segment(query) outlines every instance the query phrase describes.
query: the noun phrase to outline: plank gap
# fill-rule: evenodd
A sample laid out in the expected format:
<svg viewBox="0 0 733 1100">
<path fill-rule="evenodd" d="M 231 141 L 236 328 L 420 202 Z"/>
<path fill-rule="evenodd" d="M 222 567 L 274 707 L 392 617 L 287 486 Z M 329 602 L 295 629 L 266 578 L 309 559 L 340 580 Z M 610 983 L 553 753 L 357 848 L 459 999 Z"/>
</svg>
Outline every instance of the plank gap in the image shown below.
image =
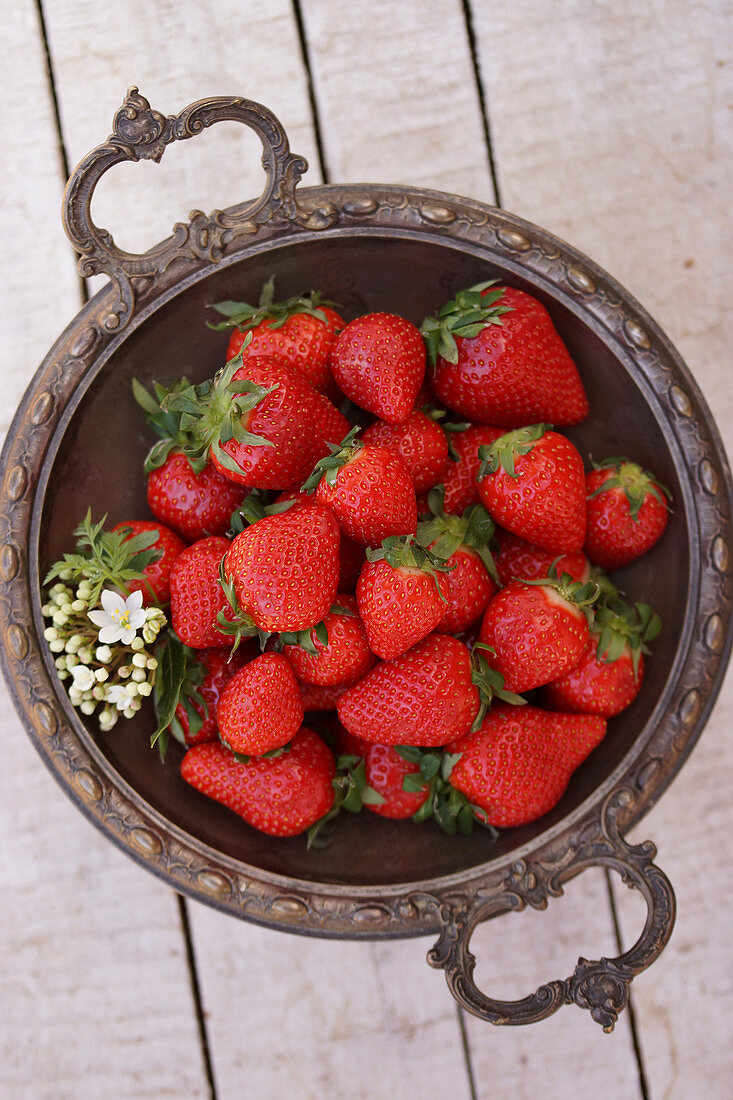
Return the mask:
<svg viewBox="0 0 733 1100">
<path fill-rule="evenodd" d="M 650 1100 L 650 1097 L 645 1069 L 637 1027 L 636 1015 L 634 1007 L 633 996 L 630 988 L 628 1004 L 626 1008 L 631 1035 L 633 1048 L 638 1068 L 640 1092 L 642 1100 Z M 622 941 L 620 925 L 612 883 L 610 871 L 604 867 L 604 872 L 614 933 L 617 944 L 619 954 L 623 953 L 625 949 Z"/>
<path fill-rule="evenodd" d="M 470 1100 L 478 1100 L 478 1094 L 476 1088 L 472 1057 L 469 1039 L 466 1026 L 464 1009 L 460 1005 L 456 1004 L 456 1009 L 458 1020 L 468 1082 L 470 1093 Z"/>
<path fill-rule="evenodd" d="M 62 126 L 59 102 L 56 87 L 56 81 L 42 0 L 35 0 L 37 12 L 45 62 L 47 81 L 50 94 L 57 140 L 57 149 L 63 176 L 64 188 L 71 175 L 70 165 Z M 77 279 L 83 304 L 88 303 L 90 296 L 87 280 L 78 274 Z"/>
<path fill-rule="evenodd" d="M 319 111 L 312 72 L 304 19 L 300 0 L 292 0 L 293 10 L 302 60 L 305 69 L 308 97 L 313 121 L 314 135 L 321 177 L 324 184 L 329 184 L 331 180 L 326 158 Z"/>
<path fill-rule="evenodd" d="M 494 156 L 492 143 L 486 92 L 481 73 L 477 42 L 470 0 L 462 0 L 465 23 L 480 110 L 482 125 L 486 146 L 489 168 L 494 194 L 494 202 L 497 207 L 502 207 L 497 168 Z"/>
<path fill-rule="evenodd" d="M 182 931 L 185 945 L 187 963 L 198 1029 L 199 1033 L 206 1076 L 209 1088 L 210 1100 L 217 1100 L 217 1094 L 205 1016 L 202 999 L 197 966 L 186 901 L 182 896 L 176 895 L 178 904 Z"/>
</svg>

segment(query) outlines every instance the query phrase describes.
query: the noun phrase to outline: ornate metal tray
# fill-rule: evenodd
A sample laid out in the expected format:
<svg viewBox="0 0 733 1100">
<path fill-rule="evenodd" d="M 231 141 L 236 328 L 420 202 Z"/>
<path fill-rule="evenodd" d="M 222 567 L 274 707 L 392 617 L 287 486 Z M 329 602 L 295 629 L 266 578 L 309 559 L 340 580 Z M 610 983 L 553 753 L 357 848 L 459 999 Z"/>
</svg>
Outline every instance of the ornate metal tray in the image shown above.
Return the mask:
<svg viewBox="0 0 733 1100">
<path fill-rule="evenodd" d="M 674 923 L 674 895 L 649 842 L 630 847 L 622 835 L 664 792 L 702 731 L 722 679 L 731 644 L 731 478 L 717 430 L 691 375 L 668 340 L 633 298 L 587 258 L 550 234 L 499 209 L 452 195 L 407 187 L 363 185 L 297 188 L 306 163 L 290 153 L 285 131 L 266 108 L 241 98 L 201 99 L 174 117 L 162 117 L 133 87 L 115 117 L 112 135 L 81 162 L 68 183 L 64 211 L 65 228 L 78 250 L 82 275 L 106 273 L 112 281 L 75 318 L 42 363 L 17 412 L 3 451 L 0 508 L 0 625 L 5 675 L 24 726 L 42 758 L 72 800 L 113 842 L 177 890 L 241 918 L 295 932 L 330 937 L 377 938 L 437 934 L 428 961 L 444 969 L 454 997 L 472 1012 L 495 1023 L 526 1023 L 546 1016 L 568 1001 L 584 1006 L 608 1030 L 627 1001 L 629 983 L 664 948 Z M 207 302 L 225 297 L 249 300 L 272 273 L 283 296 L 316 286 L 341 303 L 349 316 L 375 308 L 398 311 L 418 322 L 461 287 L 494 275 L 541 298 L 580 367 L 594 412 L 571 435 L 585 452 L 625 453 L 653 468 L 671 489 L 676 506 L 663 544 L 624 571 L 620 581 L 631 598 L 650 597 L 665 625 L 635 705 L 612 722 L 606 739 L 576 775 L 557 809 L 531 827 L 505 831 L 495 845 L 480 830 L 471 838 L 449 839 L 431 828 L 360 817 L 343 822 L 330 848 L 308 853 L 302 840 L 272 841 L 184 785 L 172 750 L 164 767 L 148 747 L 150 716 L 141 715 L 107 735 L 84 725 L 66 697 L 42 640 L 39 576 L 66 549 L 85 505 L 114 522 L 146 511 L 140 464 L 150 442 L 130 394 L 130 380 L 187 374 L 200 379 L 221 366 L 222 342 L 203 325 Z M 646 898 L 649 913 L 639 941 L 620 958 L 579 962 L 574 973 L 517 1002 L 497 1002 L 474 986 L 470 935 L 478 922 L 528 905 L 543 909 L 570 878 L 590 865 L 611 867 Z M 198 211 L 143 256 L 122 252 L 90 216 L 92 193 L 102 174 L 122 160 L 159 159 L 167 146 L 224 119 L 244 122 L 262 138 L 266 186 L 260 198 L 208 216 Z"/>
</svg>

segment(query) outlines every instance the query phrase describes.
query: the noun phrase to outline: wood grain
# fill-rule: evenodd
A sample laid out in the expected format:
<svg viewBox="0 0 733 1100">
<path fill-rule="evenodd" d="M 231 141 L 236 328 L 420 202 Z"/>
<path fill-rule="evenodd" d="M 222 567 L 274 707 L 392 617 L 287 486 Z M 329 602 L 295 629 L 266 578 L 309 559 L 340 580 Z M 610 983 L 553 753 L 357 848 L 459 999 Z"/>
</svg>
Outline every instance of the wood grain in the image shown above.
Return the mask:
<svg viewBox="0 0 733 1100">
<path fill-rule="evenodd" d="M 504 205 L 584 249 L 638 296 L 680 349 L 712 408 L 729 454 L 733 445 L 733 391 L 727 366 L 731 332 L 730 198 L 729 171 L 733 129 L 725 112 L 731 89 L 730 58 L 723 48 L 731 33 L 730 10 L 723 4 L 682 6 L 662 1 L 626 10 L 620 19 L 617 7 L 569 2 L 555 9 L 550 40 L 541 19 L 545 6 L 535 0 L 498 9 L 475 5 L 480 60 L 488 93 L 494 149 Z M 729 1022 L 733 1009 L 730 956 L 733 873 L 726 854 L 733 829 L 733 807 L 727 794 L 733 778 L 733 744 L 730 737 L 733 685 L 730 677 L 700 743 L 673 786 L 632 835 L 637 841 L 651 836 L 660 847 L 659 862 L 672 879 L 679 901 L 677 928 L 661 959 L 633 984 L 641 1047 L 651 1095 L 668 1098 L 728 1095 L 732 1053 Z M 620 886 L 615 890 L 624 926 L 629 924 L 630 891 Z"/>
</svg>

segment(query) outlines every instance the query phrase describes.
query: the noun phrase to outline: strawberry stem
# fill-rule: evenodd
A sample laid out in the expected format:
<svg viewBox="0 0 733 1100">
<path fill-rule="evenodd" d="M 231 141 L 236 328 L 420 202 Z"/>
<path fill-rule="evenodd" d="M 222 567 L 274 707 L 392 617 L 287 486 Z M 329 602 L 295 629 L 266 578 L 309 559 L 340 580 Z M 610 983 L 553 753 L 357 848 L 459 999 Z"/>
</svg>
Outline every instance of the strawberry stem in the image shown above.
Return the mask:
<svg viewBox="0 0 733 1100">
<path fill-rule="evenodd" d="M 272 275 L 263 285 L 257 307 L 247 303 L 226 300 L 216 303 L 209 303 L 209 307 L 217 311 L 225 320 L 218 323 L 207 323 L 207 327 L 216 331 L 237 328 L 241 331 L 250 331 L 262 323 L 267 321 L 269 329 L 279 329 L 292 317 L 299 314 L 306 314 L 315 318 L 325 325 L 328 325 L 328 318 L 321 306 L 339 309 L 338 304 L 322 298 L 321 293 L 311 290 L 309 294 L 296 295 L 278 302 L 274 301 L 274 289 L 275 279 Z"/>
<path fill-rule="evenodd" d="M 512 307 L 500 303 L 506 290 L 502 286 L 486 294 L 487 289 L 496 284 L 498 280 L 489 280 L 460 291 L 433 316 L 426 318 L 419 329 L 425 341 L 429 364 L 435 368 L 439 356 L 453 364 L 458 362 L 459 353 L 456 338 L 473 339 L 491 325 L 501 325 L 503 315 L 512 311 Z"/>
</svg>

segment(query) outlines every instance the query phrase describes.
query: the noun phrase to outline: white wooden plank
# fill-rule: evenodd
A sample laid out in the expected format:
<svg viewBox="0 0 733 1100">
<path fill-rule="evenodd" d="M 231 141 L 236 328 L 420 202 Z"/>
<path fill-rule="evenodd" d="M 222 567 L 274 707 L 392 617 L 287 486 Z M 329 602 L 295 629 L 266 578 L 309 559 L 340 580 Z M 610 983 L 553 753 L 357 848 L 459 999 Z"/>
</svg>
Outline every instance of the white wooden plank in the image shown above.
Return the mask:
<svg viewBox="0 0 733 1100">
<path fill-rule="evenodd" d="M 710 404 L 730 453 L 733 442 L 733 391 L 727 373 L 731 292 L 729 191 L 727 177 L 733 133 L 723 114 L 731 77 L 724 47 L 731 34 L 730 13 L 724 4 L 686 6 L 663 2 L 619 10 L 617 5 L 586 5 L 574 0 L 555 8 L 549 45 L 539 0 L 527 0 L 503 9 L 475 5 L 479 46 L 504 205 L 578 245 L 630 288 L 667 331 L 686 358 Z M 729 734 L 733 700 L 733 681 L 729 678 L 703 738 L 669 792 L 631 835 L 637 840 L 652 836 L 660 848 L 659 864 L 669 873 L 680 900 L 677 928 L 661 959 L 633 985 L 642 1052 L 652 1096 L 727 1096 L 732 1055 L 729 1040 L 733 990 L 729 977 L 733 875 L 726 854 L 733 825 L 733 810 L 726 794 L 733 777 L 733 748 Z M 615 890 L 625 927 L 633 894 L 621 886 Z"/>
<path fill-rule="evenodd" d="M 399 4 L 378 0 L 367 5 L 305 0 L 302 6 L 330 177 L 333 182 L 369 181 L 431 187 L 493 203 L 494 198 L 462 4 L 457 0 L 405 0 Z"/>
<path fill-rule="evenodd" d="M 314 1100 L 342 1095 L 354 1100 L 388 1097 L 404 1100 L 421 1095 L 449 1095 L 461 1100 L 470 1096 L 460 1041 L 456 1008 L 441 976 L 426 966 L 426 940 L 385 943 L 357 943 L 307 939 L 236 922 L 215 912 L 192 905 L 196 953 L 206 980 L 204 1002 L 212 1048 L 216 1053 L 217 1088 L 220 1100 L 235 1100 L 242 1096 L 297 1096 L 298 1100 Z"/>
<path fill-rule="evenodd" d="M 207 1087 L 175 897 L 116 851 L 87 824 L 55 785 L 30 745 L 4 688 L 0 689 L 0 731 L 4 762 L 0 777 L 0 829 L 4 838 L 0 866 L 3 884 L 2 965 L 0 1060 L 6 1096 L 94 1098 L 112 1093 L 118 1097 L 207 1096 Z M 36 12 L 32 5 L 15 5 L 4 14 L 13 48 L 6 57 L 6 72 L 23 110 L 2 113 L 5 199 L 0 212 L 0 241 L 5 275 L 0 303 L 4 354 L 0 369 L 5 397 L 1 425 L 5 430 L 15 405 L 46 350 L 82 303 L 72 255 L 60 226 L 62 182 L 55 126 Z"/>
</svg>

